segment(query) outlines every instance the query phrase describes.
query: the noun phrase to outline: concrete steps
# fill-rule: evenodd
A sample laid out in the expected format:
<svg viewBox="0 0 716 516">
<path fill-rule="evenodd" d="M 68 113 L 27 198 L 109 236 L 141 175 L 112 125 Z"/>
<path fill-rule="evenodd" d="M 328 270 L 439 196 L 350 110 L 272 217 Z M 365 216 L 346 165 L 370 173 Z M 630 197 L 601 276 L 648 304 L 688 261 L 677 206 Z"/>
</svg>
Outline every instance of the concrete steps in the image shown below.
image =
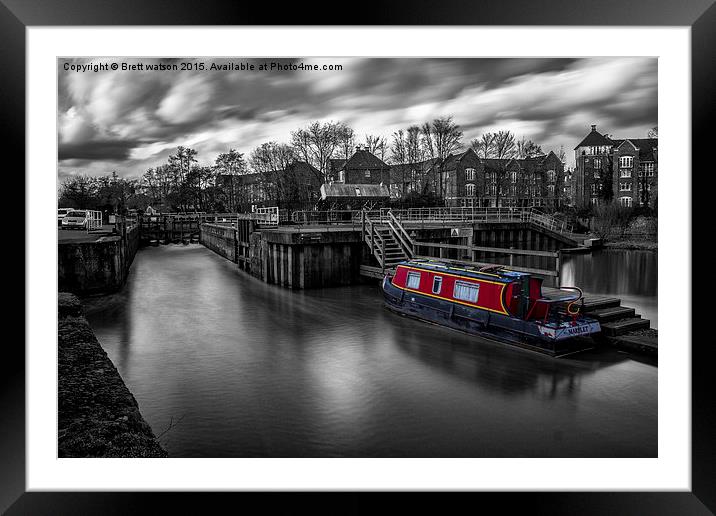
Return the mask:
<svg viewBox="0 0 716 516">
<path fill-rule="evenodd" d="M 635 310 L 636 309 L 622 306 L 613 306 L 609 307 L 593 309 L 589 311 L 589 315 L 595 318 L 601 323 L 605 323 L 611 321 L 615 321 L 620 319 L 633 318 L 635 317 Z"/>
<path fill-rule="evenodd" d="M 646 329 L 650 327 L 650 321 L 639 317 L 632 317 L 630 318 L 621 319 L 601 324 L 602 332 L 604 335 L 612 337 L 626 334 L 628 332 L 642 329 Z"/>
</svg>

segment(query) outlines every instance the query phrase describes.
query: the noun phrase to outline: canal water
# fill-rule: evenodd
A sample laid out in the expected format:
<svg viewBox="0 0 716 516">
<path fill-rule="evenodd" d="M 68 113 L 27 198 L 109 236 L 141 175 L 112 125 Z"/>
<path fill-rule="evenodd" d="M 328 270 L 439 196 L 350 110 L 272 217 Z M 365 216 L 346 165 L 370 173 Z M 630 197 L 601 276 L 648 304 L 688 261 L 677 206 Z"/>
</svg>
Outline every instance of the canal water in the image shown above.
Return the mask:
<svg viewBox="0 0 716 516">
<path fill-rule="evenodd" d="M 237 270 L 236 265 L 198 245 L 173 245 L 139 250 L 124 289 L 117 294 L 88 299 L 88 320 L 138 402 L 142 413 L 172 457 L 655 457 L 657 453 L 657 367 L 649 361 L 611 350 L 593 351 L 558 360 L 398 316 L 384 309 L 377 284 L 296 292 L 269 285 Z M 573 274 L 576 283 L 601 288 L 601 280 L 639 299 L 653 297 L 654 314 L 656 306 L 655 288 L 627 278 L 636 271 L 613 273 L 603 268 L 632 265 L 629 257 L 601 257 L 572 256 L 565 262 L 565 275 Z"/>
</svg>

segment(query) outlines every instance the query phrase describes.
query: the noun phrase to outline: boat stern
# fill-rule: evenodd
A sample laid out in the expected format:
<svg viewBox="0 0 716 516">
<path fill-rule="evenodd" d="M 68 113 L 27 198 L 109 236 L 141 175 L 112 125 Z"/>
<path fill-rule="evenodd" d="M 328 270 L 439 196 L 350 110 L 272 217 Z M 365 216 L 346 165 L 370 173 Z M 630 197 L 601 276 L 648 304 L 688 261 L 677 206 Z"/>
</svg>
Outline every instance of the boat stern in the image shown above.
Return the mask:
<svg viewBox="0 0 716 516">
<path fill-rule="evenodd" d="M 577 337 L 588 337 L 594 334 L 601 332 L 599 321 L 589 318 L 584 317 L 574 321 L 564 321 L 557 323 L 552 322 L 544 324 L 538 324 L 537 327 L 541 336 L 549 340 L 560 341 Z"/>
</svg>

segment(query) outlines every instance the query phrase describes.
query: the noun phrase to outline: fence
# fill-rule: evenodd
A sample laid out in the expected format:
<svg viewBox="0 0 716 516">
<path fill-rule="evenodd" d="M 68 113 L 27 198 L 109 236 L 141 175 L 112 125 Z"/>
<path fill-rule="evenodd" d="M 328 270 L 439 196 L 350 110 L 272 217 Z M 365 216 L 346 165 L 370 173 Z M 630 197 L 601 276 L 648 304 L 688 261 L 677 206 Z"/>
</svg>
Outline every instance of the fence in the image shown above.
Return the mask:
<svg viewBox="0 0 716 516">
<path fill-rule="evenodd" d="M 550 230 L 561 233 L 570 233 L 574 232 L 574 227 L 566 221 L 552 216 L 534 208 L 433 207 L 431 208 L 418 208 L 398 209 L 382 208 L 375 210 L 365 211 L 374 222 L 385 224 L 389 222 L 391 213 L 398 221 L 404 224 L 426 226 L 447 226 L 460 223 L 497 222 L 530 222 Z M 291 221 L 295 224 L 312 225 L 355 223 L 360 220 L 362 210 L 329 210 L 325 211 L 293 211 Z"/>
<path fill-rule="evenodd" d="M 93 230 L 102 229 L 102 211 L 88 210 L 86 212 L 86 231 L 88 232 Z"/>
</svg>

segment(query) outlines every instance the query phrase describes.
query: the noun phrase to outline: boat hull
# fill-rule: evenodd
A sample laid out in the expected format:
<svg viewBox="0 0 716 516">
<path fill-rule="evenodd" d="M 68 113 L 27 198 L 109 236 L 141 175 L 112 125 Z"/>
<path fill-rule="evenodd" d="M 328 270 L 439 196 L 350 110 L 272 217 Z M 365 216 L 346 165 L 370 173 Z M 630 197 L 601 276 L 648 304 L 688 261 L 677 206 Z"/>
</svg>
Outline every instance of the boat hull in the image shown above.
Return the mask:
<svg viewBox="0 0 716 516">
<path fill-rule="evenodd" d="M 545 326 L 533 321 L 526 321 L 507 315 L 463 306 L 404 290 L 392 284 L 389 277 L 385 277 L 382 284 L 385 306 L 392 311 L 402 315 L 503 343 L 557 357 L 592 348 L 595 344 L 588 336 L 599 331 L 599 323 L 584 317 L 578 324 L 566 325 L 562 328 Z"/>
</svg>

